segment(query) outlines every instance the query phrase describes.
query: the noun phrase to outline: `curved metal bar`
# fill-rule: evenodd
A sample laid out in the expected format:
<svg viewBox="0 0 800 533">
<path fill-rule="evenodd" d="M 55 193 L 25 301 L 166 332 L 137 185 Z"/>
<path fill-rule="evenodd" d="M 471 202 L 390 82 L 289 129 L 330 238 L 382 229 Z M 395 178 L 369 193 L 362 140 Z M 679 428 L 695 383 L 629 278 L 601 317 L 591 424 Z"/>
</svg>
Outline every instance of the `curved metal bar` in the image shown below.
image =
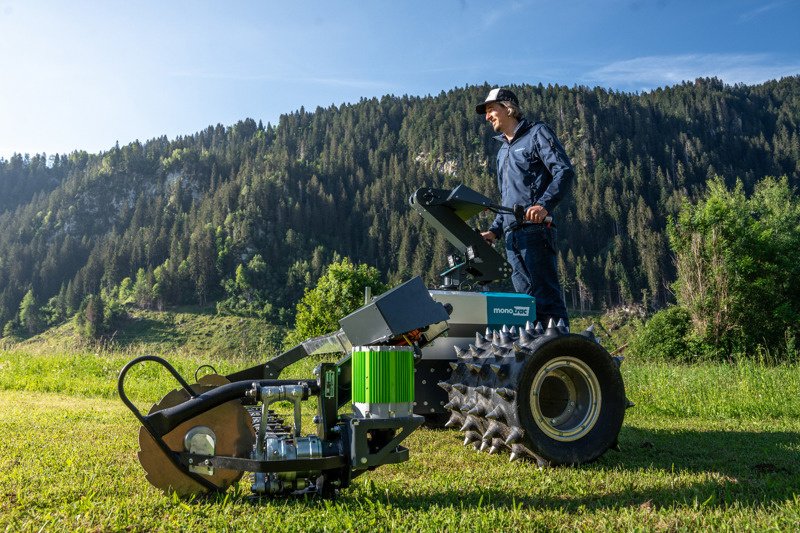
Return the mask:
<svg viewBox="0 0 800 533">
<path fill-rule="evenodd" d="M 127 373 L 133 367 L 143 362 L 148 361 L 156 362 L 167 369 L 178 382 L 185 391 L 193 398 L 198 396 L 174 368 L 165 359 L 155 356 L 149 355 L 145 355 L 136 358 L 127 363 L 121 370 L 118 379 L 118 384 L 117 388 L 120 398 L 123 402 L 133 413 L 139 421 L 146 425 L 143 415 L 129 399 L 124 390 L 124 384 Z"/>
<path fill-rule="evenodd" d="M 144 428 L 148 432 L 171 463 L 189 477 L 211 492 L 218 492 L 224 490 L 195 473 L 191 472 L 181 464 L 178 454 L 168 447 L 162 438 L 164 433 L 158 435 L 155 429 L 150 423 L 147 417 L 143 416 L 127 396 L 124 390 L 124 384 L 127 373 L 133 366 L 146 361 L 152 361 L 160 364 L 165 367 L 188 393 L 193 399 L 198 396 L 172 366 L 165 360 L 157 356 L 145 355 L 136 358 L 126 364 L 122 369 L 118 378 L 118 392 L 123 402 L 140 422 Z"/>
</svg>

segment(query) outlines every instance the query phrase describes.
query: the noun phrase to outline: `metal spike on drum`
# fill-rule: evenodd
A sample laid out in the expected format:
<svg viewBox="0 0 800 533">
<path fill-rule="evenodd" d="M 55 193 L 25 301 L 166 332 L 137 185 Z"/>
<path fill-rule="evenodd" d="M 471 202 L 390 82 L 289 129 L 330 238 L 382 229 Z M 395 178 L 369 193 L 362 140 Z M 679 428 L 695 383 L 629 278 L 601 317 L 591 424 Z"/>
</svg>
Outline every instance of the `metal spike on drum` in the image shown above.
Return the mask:
<svg viewBox="0 0 800 533">
<path fill-rule="evenodd" d="M 489 365 L 491 370 L 499 377 L 504 377 L 507 373 L 508 365 L 494 363 Z"/>
<path fill-rule="evenodd" d="M 445 423 L 445 427 L 448 428 L 454 427 L 460 425 L 462 417 L 457 413 L 453 412 L 449 420 Z"/>
<path fill-rule="evenodd" d="M 464 438 L 463 445 L 466 446 L 473 442 L 480 441 L 480 436 L 477 432 L 471 431 L 467 431 Z"/>
<path fill-rule="evenodd" d="M 501 434 L 501 425 L 496 422 L 492 422 L 487 430 L 482 437 L 484 440 L 491 439 Z"/>
<path fill-rule="evenodd" d="M 519 458 L 529 455 L 528 451 L 521 445 L 519 444 L 514 444 L 511 446 L 512 454 L 516 454 Z"/>
<path fill-rule="evenodd" d="M 502 409 L 498 406 L 496 406 L 493 410 L 486 415 L 486 418 L 492 420 L 501 420 L 503 417 L 503 413 Z"/>
<path fill-rule="evenodd" d="M 486 338 L 478 332 L 476 332 L 475 345 L 478 347 L 483 348 L 484 346 L 487 342 Z"/>
<path fill-rule="evenodd" d="M 480 405 L 477 405 L 471 409 L 467 412 L 468 415 L 472 415 L 476 416 L 481 417 L 486 413 L 485 409 Z"/>
<path fill-rule="evenodd" d="M 511 431 L 508 437 L 504 441 L 506 445 L 511 445 L 517 443 L 522 439 L 523 435 L 522 431 L 518 428 L 514 427 Z"/>
<path fill-rule="evenodd" d="M 512 346 L 514 353 L 515 358 L 518 362 L 523 359 L 532 352 L 528 349 L 515 342 Z"/>
<path fill-rule="evenodd" d="M 594 333 L 594 324 L 591 324 L 587 329 L 579 334 L 589 339 L 598 344 L 600 344 L 599 340 Z"/>
<path fill-rule="evenodd" d="M 474 418 L 468 416 L 461 428 L 460 431 L 464 432 L 465 431 L 475 430 L 479 428 Z"/>
<path fill-rule="evenodd" d="M 466 366 L 469 371 L 474 374 L 477 374 L 481 372 L 482 366 L 483 365 L 471 362 L 467 362 Z"/>
<path fill-rule="evenodd" d="M 504 447 L 504 445 L 502 439 L 498 439 L 494 438 L 496 439 L 492 439 L 492 446 L 489 451 L 488 453 L 491 454 L 495 454 L 500 452 Z"/>
<path fill-rule="evenodd" d="M 506 400 L 509 401 L 511 400 L 515 397 L 516 393 L 512 390 L 504 387 L 502 388 L 498 388 L 495 392 L 500 396 Z"/>
</svg>

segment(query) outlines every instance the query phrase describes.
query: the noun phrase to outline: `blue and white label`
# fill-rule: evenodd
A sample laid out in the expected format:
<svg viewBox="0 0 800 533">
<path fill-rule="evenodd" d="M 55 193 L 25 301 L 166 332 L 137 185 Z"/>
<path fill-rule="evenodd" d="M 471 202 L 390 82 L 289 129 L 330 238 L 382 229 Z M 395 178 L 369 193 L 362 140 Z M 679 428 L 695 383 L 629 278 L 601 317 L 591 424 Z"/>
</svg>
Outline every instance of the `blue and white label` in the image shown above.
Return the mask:
<svg viewBox="0 0 800 533">
<path fill-rule="evenodd" d="M 528 320 L 532 322 L 536 321 L 535 299 L 529 295 L 512 293 L 486 293 L 487 313 L 487 322 L 490 327 L 506 325 L 525 325 Z"/>
</svg>

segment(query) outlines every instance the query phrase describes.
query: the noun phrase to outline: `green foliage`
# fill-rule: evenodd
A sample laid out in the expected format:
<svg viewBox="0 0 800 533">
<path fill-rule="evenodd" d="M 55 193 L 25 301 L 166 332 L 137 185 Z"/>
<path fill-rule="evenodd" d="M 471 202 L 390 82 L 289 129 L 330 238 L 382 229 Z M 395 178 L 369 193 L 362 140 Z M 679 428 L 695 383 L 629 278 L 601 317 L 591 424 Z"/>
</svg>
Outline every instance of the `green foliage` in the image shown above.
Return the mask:
<svg viewBox="0 0 800 533">
<path fill-rule="evenodd" d="M 226 295 L 225 299 L 217 303 L 217 313 L 264 318 L 271 318 L 273 314 L 273 305 L 269 303 L 266 282 L 267 266 L 261 255 L 255 254 L 247 264 L 242 263 L 237 266 L 233 279 L 223 280 L 222 285 Z"/>
<path fill-rule="evenodd" d="M 450 245 L 423 224 L 406 202 L 410 193 L 421 186 L 452 187 L 460 181 L 495 199 L 497 195 L 492 163 L 497 147 L 489 127 L 469 109 L 485 97 L 488 85 L 459 88 L 430 97 L 388 96 L 307 112 L 304 108 L 281 116 L 277 128 L 247 119 L 226 127 L 219 125 L 171 140 L 165 137 L 119 146 L 98 154 L 16 156 L 0 160 L 0 324 L 13 320 L 28 288 L 48 307 L 46 322 L 57 323 L 76 311 L 86 296 L 116 287 L 127 277 L 137 283 L 136 304 L 154 308 L 229 300 L 222 308 L 240 314 L 262 314 L 269 303 L 272 318 L 288 323 L 305 287 L 312 286 L 335 254 L 374 265 L 394 283 L 417 274 L 434 283 Z M 669 299 L 668 285 L 676 278 L 664 232 L 669 215 L 676 215 L 684 197 L 694 198 L 712 175 L 740 176 L 748 192 L 763 175 L 786 175 L 795 187 L 800 175 L 800 152 L 798 139 L 800 76 L 754 85 L 727 86 L 717 80 L 704 79 L 646 93 L 626 94 L 597 88 L 523 85 L 514 87 L 528 116 L 553 125 L 578 171 L 571 192 L 554 214 L 559 226 L 560 273 L 570 308 L 585 310 L 609 308 L 646 299 L 649 306 L 662 307 Z M 250 280 L 261 301 L 236 284 L 238 266 L 258 254 L 267 266 L 264 275 Z M 119 300 L 127 304 L 133 293 L 133 284 Z M 475 226 L 489 224 L 484 216 Z"/>
<path fill-rule="evenodd" d="M 19 322 L 18 317 L 13 318 L 15 319 L 10 320 L 4 325 L 3 330 L 3 337 L 7 339 L 12 339 L 21 337 L 25 334 Z"/>
<path fill-rule="evenodd" d="M 147 271 L 143 268 L 139 268 L 136 274 L 136 279 L 133 285 L 131 296 L 135 305 L 140 308 L 147 309 L 153 308 L 155 302 L 153 289 L 154 283 L 154 276 L 152 271 Z"/>
<path fill-rule="evenodd" d="M 633 336 L 628 347 L 629 353 L 637 358 L 667 361 L 690 362 L 703 358 L 703 346 L 693 335 L 692 331 L 691 316 L 687 310 L 680 306 L 671 306 L 657 312 L 644 323 Z"/>
<path fill-rule="evenodd" d="M 21 325 L 28 335 L 33 335 L 41 331 L 45 325 L 45 320 L 42 314 L 42 311 L 32 289 L 25 294 L 20 304 L 19 311 L 19 320 Z"/>
<path fill-rule="evenodd" d="M 690 315 L 694 334 L 701 338 L 710 352 L 718 357 L 753 357 L 761 355 L 764 351 L 786 357 L 789 348 L 795 346 L 800 329 L 800 265 L 796 254 L 800 247 L 800 199 L 786 179 L 766 178 L 756 184 L 752 195 L 748 197 L 740 180 L 729 190 L 720 178 L 710 181 L 707 192 L 696 205 L 684 201 L 677 220 L 670 226 L 669 237 L 676 256 L 677 276 L 675 291 L 679 305 L 686 309 Z"/>
<path fill-rule="evenodd" d="M 98 295 L 89 295 L 83 301 L 74 319 L 79 332 L 86 340 L 96 340 L 105 332 L 104 311 L 104 304 L 102 298 Z"/>
<path fill-rule="evenodd" d="M 63 292 L 60 293 L 52 297 L 48 300 L 47 304 L 42 307 L 41 311 L 47 327 L 51 327 L 59 324 L 65 320 L 69 314 L 63 296 Z"/>
<path fill-rule="evenodd" d="M 307 290 L 297 306 L 295 329 L 287 336 L 286 347 L 291 346 L 309 338 L 329 333 L 339 329 L 338 321 L 364 304 L 365 287 L 370 287 L 373 295 L 378 295 L 386 291 L 387 287 L 381 280 L 380 272 L 374 267 L 363 264 L 354 265 L 349 258 L 333 261 L 327 268 L 315 287 Z"/>
<path fill-rule="evenodd" d="M 135 302 L 134 291 L 134 285 L 132 279 L 129 277 L 125 277 L 120 283 L 117 292 L 117 300 L 123 305 L 127 304 L 131 304 Z"/>
</svg>

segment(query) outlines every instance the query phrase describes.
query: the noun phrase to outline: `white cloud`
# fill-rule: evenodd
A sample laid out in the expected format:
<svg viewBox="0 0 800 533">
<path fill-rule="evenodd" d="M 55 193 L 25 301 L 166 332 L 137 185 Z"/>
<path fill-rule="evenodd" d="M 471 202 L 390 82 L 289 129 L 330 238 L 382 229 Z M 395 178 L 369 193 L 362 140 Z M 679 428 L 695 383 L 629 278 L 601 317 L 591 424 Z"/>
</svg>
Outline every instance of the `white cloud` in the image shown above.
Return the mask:
<svg viewBox="0 0 800 533">
<path fill-rule="evenodd" d="M 741 23 L 748 22 L 762 14 L 780 7 L 786 4 L 786 0 L 782 0 L 774 2 L 759 7 L 741 14 L 739 17 L 739 22 Z"/>
<path fill-rule="evenodd" d="M 716 77 L 730 84 L 738 83 L 755 84 L 781 77 L 800 74 L 800 63 L 781 63 L 764 54 L 687 54 L 672 56 L 647 56 L 614 62 L 588 72 L 584 77 L 589 83 L 629 90 L 647 90 L 701 77 Z"/>
</svg>

